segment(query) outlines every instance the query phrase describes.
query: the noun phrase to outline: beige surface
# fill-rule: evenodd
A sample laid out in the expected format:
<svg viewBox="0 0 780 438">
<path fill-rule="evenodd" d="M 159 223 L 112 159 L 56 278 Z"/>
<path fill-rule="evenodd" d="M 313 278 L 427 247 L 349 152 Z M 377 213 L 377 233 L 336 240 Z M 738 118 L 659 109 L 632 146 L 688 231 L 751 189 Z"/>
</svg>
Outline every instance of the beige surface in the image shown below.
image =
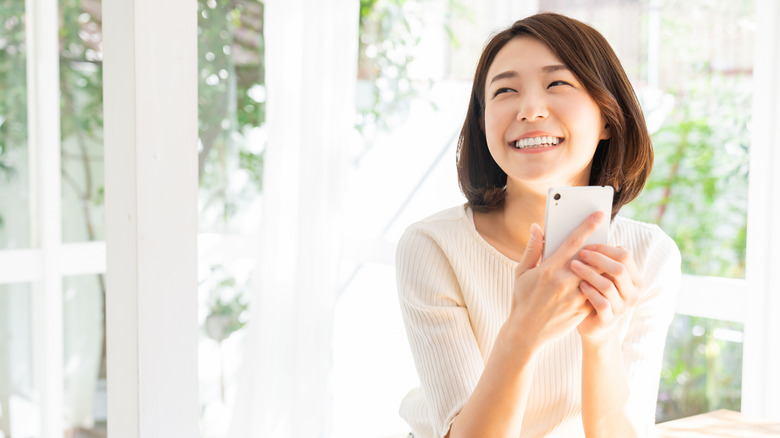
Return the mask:
<svg viewBox="0 0 780 438">
<path fill-rule="evenodd" d="M 662 438 L 679 438 L 728 437 L 749 438 L 780 437 L 780 423 L 744 415 L 740 413 L 725 409 L 659 424 L 658 429 Z"/>
</svg>

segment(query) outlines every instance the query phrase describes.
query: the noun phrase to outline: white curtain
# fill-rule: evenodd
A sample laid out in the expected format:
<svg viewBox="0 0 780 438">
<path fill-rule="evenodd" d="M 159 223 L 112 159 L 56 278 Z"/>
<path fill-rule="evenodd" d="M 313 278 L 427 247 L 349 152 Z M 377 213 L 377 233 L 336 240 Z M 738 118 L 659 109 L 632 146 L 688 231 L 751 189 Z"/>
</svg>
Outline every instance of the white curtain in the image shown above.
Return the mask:
<svg viewBox="0 0 780 438">
<path fill-rule="evenodd" d="M 265 23 L 268 144 L 265 151 L 263 210 L 259 247 L 259 264 L 252 294 L 246 353 L 240 378 L 229 437 L 305 438 L 329 436 L 331 411 L 329 383 L 333 311 L 338 287 L 338 256 L 341 237 L 339 207 L 346 144 L 353 129 L 357 57 L 359 0 L 265 0 Z"/>
</svg>

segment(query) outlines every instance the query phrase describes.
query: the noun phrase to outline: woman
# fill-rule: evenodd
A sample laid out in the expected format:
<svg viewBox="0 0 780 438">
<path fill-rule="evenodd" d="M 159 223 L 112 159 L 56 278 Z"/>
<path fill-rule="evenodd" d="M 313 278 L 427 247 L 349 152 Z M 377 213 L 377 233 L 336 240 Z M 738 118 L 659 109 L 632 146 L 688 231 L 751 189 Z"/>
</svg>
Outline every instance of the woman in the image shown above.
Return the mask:
<svg viewBox="0 0 780 438">
<path fill-rule="evenodd" d="M 476 71 L 467 116 L 460 135 L 457 161 L 460 186 L 468 201 L 466 205 L 443 211 L 409 227 L 399 242 L 397 253 L 397 279 L 403 316 L 421 384 L 404 398 L 400 411 L 417 437 L 619 437 L 646 436 L 652 432 L 664 339 L 673 315 L 680 274 L 680 256 L 674 242 L 657 227 L 616 216 L 622 206 L 639 195 L 652 166 L 652 147 L 637 98 L 614 52 L 599 33 L 583 23 L 560 15 L 547 13 L 524 18 L 493 37 L 484 49 Z M 548 187 L 610 185 L 615 191 L 611 219 L 597 213 L 584 221 L 556 253 L 541 263 L 545 201 Z M 600 221 L 611 220 L 609 244 L 581 246 Z"/>
</svg>

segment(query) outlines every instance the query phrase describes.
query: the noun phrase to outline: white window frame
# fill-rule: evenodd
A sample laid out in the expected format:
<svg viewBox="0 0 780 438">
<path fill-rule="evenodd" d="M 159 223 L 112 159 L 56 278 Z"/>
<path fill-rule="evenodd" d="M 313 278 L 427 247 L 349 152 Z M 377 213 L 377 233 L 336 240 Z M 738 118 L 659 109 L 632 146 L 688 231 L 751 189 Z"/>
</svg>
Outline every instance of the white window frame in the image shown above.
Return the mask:
<svg viewBox="0 0 780 438">
<path fill-rule="evenodd" d="M 780 366 L 780 324 L 777 319 L 780 310 L 778 269 L 780 265 L 780 233 L 777 228 L 780 223 L 780 154 L 777 149 L 780 143 L 780 59 L 780 4 L 773 0 L 757 0 L 755 59 L 752 118 L 753 128 L 750 153 L 750 161 L 746 271 L 745 288 L 731 300 L 722 302 L 723 306 L 736 305 L 740 298 L 745 300 L 744 325 L 745 332 L 743 358 L 742 411 L 748 413 L 780 421 L 780 377 L 776 374 Z"/>
<path fill-rule="evenodd" d="M 63 308 L 63 276 L 107 273 L 108 419 L 110 437 L 141 437 L 198 436 L 197 345 L 197 6 L 195 0 L 133 0 L 104 3 L 104 60 L 106 199 L 106 242 L 62 243 L 61 179 L 60 172 L 59 6 L 57 0 L 25 0 L 26 25 L 31 242 L 30 249 L 0 250 L 0 284 L 31 283 L 32 299 L 31 324 L 37 425 L 31 426 L 41 438 L 61 438 L 64 431 Z"/>
<path fill-rule="evenodd" d="M 127 0 L 119 2 L 106 2 L 103 6 L 104 70 L 104 136 L 106 212 L 107 290 L 106 300 L 108 427 L 111 438 L 160 438 L 174 436 L 199 436 L 199 423 L 197 357 L 197 230 L 198 212 L 197 189 L 198 130 L 197 126 L 197 5 L 195 0 Z"/>
</svg>

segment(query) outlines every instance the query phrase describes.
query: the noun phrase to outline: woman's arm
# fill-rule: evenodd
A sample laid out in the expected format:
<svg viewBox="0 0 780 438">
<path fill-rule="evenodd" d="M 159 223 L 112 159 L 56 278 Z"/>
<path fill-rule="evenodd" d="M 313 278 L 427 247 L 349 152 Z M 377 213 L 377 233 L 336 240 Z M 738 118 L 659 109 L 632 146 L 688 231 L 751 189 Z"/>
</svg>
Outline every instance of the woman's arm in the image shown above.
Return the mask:
<svg viewBox="0 0 780 438">
<path fill-rule="evenodd" d="M 499 333 L 484 371 L 474 391 L 461 411 L 455 418 L 448 434 L 449 438 L 484 436 L 499 437 L 515 437 L 519 436 L 535 366 L 535 348 L 515 341 L 505 326 Z"/>
<path fill-rule="evenodd" d="M 584 264 L 573 263 L 572 268 L 583 279 L 580 288 L 595 310 L 578 328 L 583 346 L 582 395 L 583 426 L 588 437 L 622 437 L 645 436 L 653 426 L 658 382 L 665 335 L 674 311 L 674 302 L 679 284 L 679 252 L 673 242 L 659 230 L 649 242 L 650 250 L 636 256 L 643 262 L 642 276 L 631 251 L 625 248 L 602 246 L 590 247 L 579 254 Z M 624 339 L 619 335 L 618 323 L 630 315 L 631 320 Z"/>
<path fill-rule="evenodd" d="M 537 266 L 542 250 L 543 234 L 541 228 L 534 224 L 531 229 L 531 239 L 517 268 L 510 315 L 500 330 L 483 373 L 471 396 L 453 422 L 448 436 L 452 438 L 482 436 L 516 438 L 521 431 L 537 355 L 542 346 L 571 332 L 591 311 L 577 286 L 581 280 L 568 268 L 568 262 L 604 217 L 599 213 L 586 220 L 551 258 L 541 265 Z"/>
<path fill-rule="evenodd" d="M 637 428 L 628 408 L 629 392 L 618 330 L 618 322 L 636 306 L 641 287 L 641 277 L 630 251 L 626 248 L 603 245 L 592 245 L 579 252 L 580 261 L 572 261 L 572 270 L 582 278 L 580 289 L 594 309 L 578 328 L 581 337 L 583 352 L 582 377 L 582 416 L 586 437 L 637 437 Z"/>
<path fill-rule="evenodd" d="M 586 437 L 604 437 L 629 438 L 639 436 L 636 422 L 628 408 L 629 391 L 619 339 L 616 334 L 600 343 L 583 343 L 582 386 L 582 411 L 583 425 Z"/>
</svg>

